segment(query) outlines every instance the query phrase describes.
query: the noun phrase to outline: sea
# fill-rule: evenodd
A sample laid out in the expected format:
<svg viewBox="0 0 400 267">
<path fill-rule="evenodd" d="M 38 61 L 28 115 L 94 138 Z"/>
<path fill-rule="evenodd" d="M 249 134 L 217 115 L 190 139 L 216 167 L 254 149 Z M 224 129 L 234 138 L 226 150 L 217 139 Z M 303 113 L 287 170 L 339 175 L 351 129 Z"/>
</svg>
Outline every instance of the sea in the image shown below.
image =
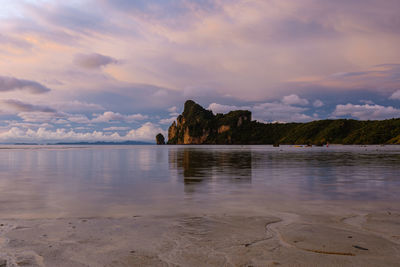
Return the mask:
<svg viewBox="0 0 400 267">
<path fill-rule="evenodd" d="M 150 145 L 101 146 L 57 145 L 39 146 L 1 145 L 0 150 L 0 218 L 44 218 L 125 216 L 224 213 L 244 214 L 261 213 L 268 210 L 287 211 L 300 210 L 325 211 L 347 208 L 368 211 L 369 207 L 385 210 L 398 207 L 400 199 L 400 146 L 392 145 L 378 146 L 352 146 L 332 145 L 328 147 L 284 146 L 275 147 L 271 146 L 202 145 L 198 146 Z"/>
</svg>

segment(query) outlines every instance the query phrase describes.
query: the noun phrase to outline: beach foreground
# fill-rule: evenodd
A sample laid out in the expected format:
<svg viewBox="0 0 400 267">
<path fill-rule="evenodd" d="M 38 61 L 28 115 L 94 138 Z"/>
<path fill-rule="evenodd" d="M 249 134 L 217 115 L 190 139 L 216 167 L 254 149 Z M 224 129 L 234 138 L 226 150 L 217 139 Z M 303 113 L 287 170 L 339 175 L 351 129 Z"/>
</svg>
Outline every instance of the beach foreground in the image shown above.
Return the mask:
<svg viewBox="0 0 400 267">
<path fill-rule="evenodd" d="M 254 146 L 125 146 L 77 147 L 42 146 L 38 147 L 11 147 L 0 150 L 0 267 L 23 266 L 268 266 L 400 266 L 400 236 L 399 177 L 400 149 L 396 146 L 332 146 L 328 147 Z"/>
<path fill-rule="evenodd" d="M 232 214 L 215 215 L 209 214 L 183 214 L 171 216 L 135 215 L 128 217 L 111 217 L 36 219 L 0 219 L 0 266 L 279 266 L 397 266 L 400 261 L 400 212 L 385 211 L 366 214 L 347 214 L 342 216 L 335 214 L 318 214 L 307 213 L 301 214 L 282 212 L 265 216 L 255 215 L 240 216 Z"/>
</svg>

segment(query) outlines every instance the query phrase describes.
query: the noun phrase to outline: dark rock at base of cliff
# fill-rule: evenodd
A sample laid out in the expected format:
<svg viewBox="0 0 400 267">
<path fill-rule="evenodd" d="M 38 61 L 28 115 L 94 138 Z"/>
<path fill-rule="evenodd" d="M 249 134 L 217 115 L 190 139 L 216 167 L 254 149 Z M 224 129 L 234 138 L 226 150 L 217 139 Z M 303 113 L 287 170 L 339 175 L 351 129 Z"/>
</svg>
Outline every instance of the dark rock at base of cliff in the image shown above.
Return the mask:
<svg viewBox="0 0 400 267">
<path fill-rule="evenodd" d="M 158 135 L 157 133 L 156 140 L 157 145 L 163 145 L 165 144 L 165 140 L 164 136 L 160 133 Z"/>
</svg>

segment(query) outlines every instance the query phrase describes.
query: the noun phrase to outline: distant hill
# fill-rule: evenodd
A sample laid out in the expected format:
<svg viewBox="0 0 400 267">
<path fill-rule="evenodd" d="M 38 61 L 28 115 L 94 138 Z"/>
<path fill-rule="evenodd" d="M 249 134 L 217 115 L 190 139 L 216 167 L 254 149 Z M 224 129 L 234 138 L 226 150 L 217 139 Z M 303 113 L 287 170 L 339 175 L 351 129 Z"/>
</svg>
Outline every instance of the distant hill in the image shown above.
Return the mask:
<svg viewBox="0 0 400 267">
<path fill-rule="evenodd" d="M 251 120 L 251 111 L 243 110 L 232 111 L 226 114 L 219 114 L 215 115 L 210 111 L 205 109 L 198 104 L 191 100 L 185 102 L 183 112 L 169 128 L 168 133 L 168 144 L 303 144 L 322 145 L 327 143 L 336 144 L 400 144 L 400 118 L 377 121 L 361 121 L 350 119 L 324 120 L 314 121 L 306 123 L 262 123 Z"/>
<path fill-rule="evenodd" d="M 154 143 L 138 141 L 133 141 L 115 142 L 110 142 L 98 141 L 96 142 L 63 142 L 52 144 L 55 145 L 150 145 L 154 144 Z"/>
</svg>

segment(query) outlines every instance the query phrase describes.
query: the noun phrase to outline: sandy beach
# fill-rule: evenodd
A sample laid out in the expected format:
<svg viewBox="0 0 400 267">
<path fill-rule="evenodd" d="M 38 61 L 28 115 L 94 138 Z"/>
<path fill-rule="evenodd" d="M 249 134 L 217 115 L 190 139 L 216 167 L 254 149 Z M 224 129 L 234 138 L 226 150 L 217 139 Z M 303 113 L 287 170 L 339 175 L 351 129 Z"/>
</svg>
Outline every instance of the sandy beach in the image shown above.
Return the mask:
<svg viewBox="0 0 400 267">
<path fill-rule="evenodd" d="M 272 212 L 266 215 L 204 214 L 148 215 L 136 215 L 120 217 L 9 219 L 0 219 L 0 266 L 162 266 L 398 266 L 400 259 L 400 212 L 383 211 L 373 213 L 337 215 L 332 212 L 323 214 L 279 212 Z"/>
<path fill-rule="evenodd" d="M 316 148 L 311 151 L 288 147 L 275 151 L 273 147 L 225 148 L 190 149 L 186 148 L 157 149 L 153 147 L 132 149 L 120 148 L 13 150 L 2 154 L 4 166 L 0 182 L 0 267 L 23 266 L 97 266 L 400 266 L 400 208 L 398 204 L 398 156 L 396 148 L 387 148 L 381 152 L 372 147 L 370 152 L 361 147 L 333 147 L 329 153 Z M 36 158 L 41 160 L 32 164 L 27 164 Z"/>
</svg>

